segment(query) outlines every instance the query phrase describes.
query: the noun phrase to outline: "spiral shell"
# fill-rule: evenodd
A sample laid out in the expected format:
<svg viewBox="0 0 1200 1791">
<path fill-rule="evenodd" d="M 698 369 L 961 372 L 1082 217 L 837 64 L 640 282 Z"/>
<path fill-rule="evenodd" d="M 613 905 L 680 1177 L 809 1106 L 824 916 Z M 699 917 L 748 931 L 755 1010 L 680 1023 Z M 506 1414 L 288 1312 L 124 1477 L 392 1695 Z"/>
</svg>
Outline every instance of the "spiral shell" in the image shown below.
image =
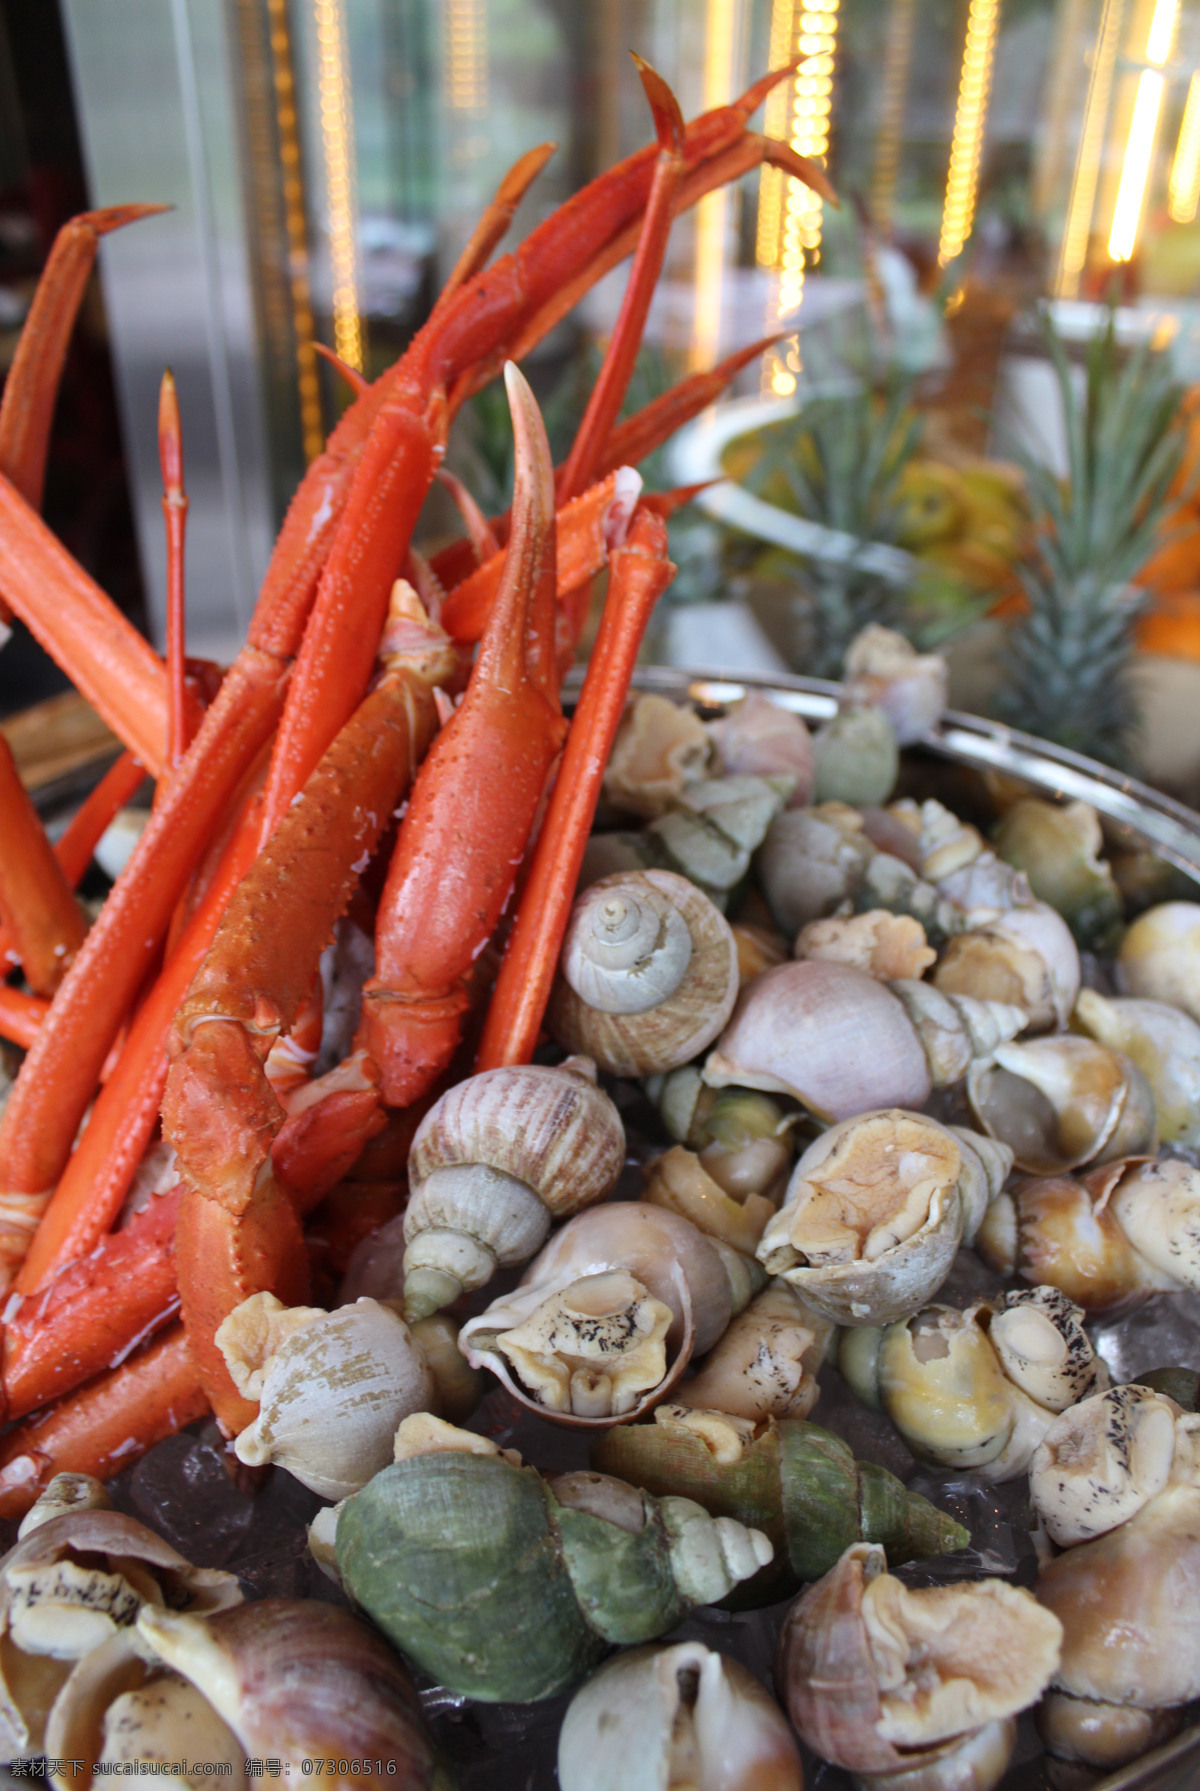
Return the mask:
<svg viewBox="0 0 1200 1791">
<path fill-rule="evenodd" d="M 554 1036 L 572 1050 L 585 1052 L 612 1075 L 639 1075 L 672 1069 L 687 1062 L 716 1037 L 731 1013 L 738 989 L 737 952 L 731 929 L 713 905 L 691 882 L 670 872 L 653 871 L 605 878 L 588 889 L 575 905 L 546 1022 Z"/>
<path fill-rule="evenodd" d="M 1015 1037 L 1028 1024 L 1025 1010 L 1000 1001 L 975 999 L 971 996 L 947 994 L 930 983 L 910 978 L 889 980 L 889 988 L 901 1000 L 921 1040 L 935 1087 L 946 1087 L 963 1078 L 974 1062 L 989 1060 L 997 1046 Z"/>
<path fill-rule="evenodd" d="M 1123 1385 L 1097 1393 L 1061 1413 L 1035 1450 L 1030 1469 L 1030 1496 L 1049 1537 L 1065 1549 L 1093 1539 L 1128 1521 L 1168 1486 L 1177 1454 L 1177 1426 L 1185 1430 L 1181 1455 L 1188 1469 L 1192 1466 L 1192 1439 L 1200 1424 L 1195 1416 L 1182 1417 L 1173 1401 L 1140 1385 Z"/>
<path fill-rule="evenodd" d="M 1175 901 L 1154 906 L 1138 917 L 1129 928 L 1119 948 L 1116 971 L 1118 986 L 1123 994 L 1161 1002 L 1180 1008 L 1194 1020 L 1200 1023 L 1200 903 Z"/>
<path fill-rule="evenodd" d="M 794 946 L 794 957 L 847 964 L 886 982 L 899 978 L 919 978 L 936 959 L 937 953 L 927 944 L 924 929 L 912 915 L 895 915 L 887 910 L 870 910 L 851 916 L 833 917 L 808 923 L 797 936 Z"/>
<path fill-rule="evenodd" d="M 920 739 L 939 721 L 947 702 L 947 667 L 945 659 L 935 654 L 919 655 L 903 634 L 872 623 L 858 633 L 847 650 L 845 661 L 845 696 L 850 703 L 871 705 L 882 709 L 892 723 L 899 745 L 908 745 Z"/>
<path fill-rule="evenodd" d="M 899 768 L 899 753 L 896 732 L 884 709 L 843 702 L 835 716 L 818 730 L 813 740 L 815 763 L 814 797 L 818 803 L 838 801 L 860 806 L 883 803 L 892 792 Z"/>
<path fill-rule="evenodd" d="M 844 1333 L 838 1362 L 856 1394 L 886 1413 L 914 1453 L 952 1469 L 977 1468 L 987 1480 L 1006 1481 L 1024 1473 L 1035 1450 L 1063 1407 L 1107 1384 L 1107 1372 L 1087 1339 L 1082 1313 L 1053 1288 L 1041 1288 L 958 1310 L 934 1305 L 877 1333 Z"/>
<path fill-rule="evenodd" d="M 604 777 L 604 794 L 611 804 L 649 818 L 662 813 L 683 791 L 688 782 L 703 776 L 712 749 L 704 726 L 690 705 L 678 705 L 663 696 L 649 694 L 637 696 L 622 720 Z"/>
<path fill-rule="evenodd" d="M 469 1078 L 447 1091 L 425 1116 L 415 1134 L 409 1160 L 411 1196 L 404 1218 L 406 1317 L 418 1319 L 488 1281 L 496 1266 L 526 1261 L 543 1244 L 551 1221 L 604 1199 L 613 1190 L 625 1160 L 624 1130 L 614 1104 L 597 1085 L 592 1060 L 575 1056 L 558 1067 L 518 1066 L 497 1068 Z"/>
<path fill-rule="evenodd" d="M 888 1573 L 882 1547 L 855 1543 L 832 1570 L 790 1608 L 780 1640 L 775 1680 L 785 1689 L 788 1714 L 802 1739 L 828 1761 L 860 1774 L 896 1773 L 919 1766 L 930 1749 L 1012 1716 L 1036 1700 L 1058 1666 L 1062 1627 L 1031 1595 L 995 1578 L 913 1590 Z"/>
<path fill-rule="evenodd" d="M 781 1711 L 745 1667 L 697 1642 L 682 1642 L 668 1648 L 645 1648 L 626 1653 L 600 1668 L 576 1694 L 564 1718 L 558 1748 L 558 1777 L 562 1791 L 668 1791 L 686 1782 L 700 1787 L 718 1782 L 724 1791 L 804 1791 L 799 1753 Z"/>
<path fill-rule="evenodd" d="M 1081 989 L 1072 1022 L 1099 1042 L 1128 1056 L 1146 1077 L 1152 1092 L 1162 1141 L 1194 1148 L 1200 1145 L 1200 1026 L 1179 1008 L 1162 1002 L 1128 998 L 1107 999 L 1091 989 Z"/>
<path fill-rule="evenodd" d="M 767 1224 L 757 1254 L 769 1274 L 781 1274 L 817 1312 L 842 1325 L 878 1325 L 910 1314 L 936 1291 L 948 1274 L 962 1236 L 963 1212 L 958 1187 L 963 1157 L 956 1137 L 946 1128 L 919 1114 L 892 1109 L 857 1116 L 832 1128 L 813 1144 L 796 1165 L 783 1209 Z"/>
<path fill-rule="evenodd" d="M 841 803 L 826 803 L 811 809 L 788 809 L 772 823 L 757 855 L 757 867 L 774 920 L 786 935 L 793 938 L 803 924 L 830 913 L 857 890 L 875 849 L 863 830 L 863 819 L 853 808 Z"/>
<path fill-rule="evenodd" d="M 462 1326 L 460 1346 L 474 1367 L 491 1369 L 527 1407 L 563 1423 L 586 1426 L 633 1418 L 666 1395 L 693 1355 L 709 1349 L 754 1290 L 741 1255 L 707 1238 L 675 1212 L 639 1203 L 611 1203 L 578 1215 L 559 1231 L 528 1270 L 519 1287 Z M 735 1300 L 734 1269 L 740 1272 Z"/>
<path fill-rule="evenodd" d="M 424 1354 L 403 1320 L 390 1308 L 366 1297 L 330 1313 L 319 1309 L 287 1309 L 270 1293 L 260 1293 L 241 1303 L 220 1325 L 215 1338 L 240 1394 L 259 1403 L 258 1416 L 234 1441 L 238 1459 L 250 1465 L 277 1463 L 320 1496 L 337 1500 L 357 1491 L 391 1459 L 393 1432 L 407 1414 L 429 1409 L 438 1399 L 438 1386 Z"/>
<path fill-rule="evenodd" d="M 1122 918 L 1122 899 L 1108 864 L 1101 859 L 1103 836 L 1097 812 L 1081 800 L 1061 805 L 1026 796 L 1006 811 L 995 833 L 995 851 L 1008 864 L 1027 875 L 1033 894 L 1061 914 L 1083 947 L 1112 949 Z"/>
<path fill-rule="evenodd" d="M 973 1064 L 967 1079 L 967 1095 L 972 1112 L 984 1131 L 1012 1147 L 1017 1167 L 1035 1174 L 1053 1174 L 1091 1163 L 1105 1163 L 1124 1156 L 1154 1151 L 1157 1144 L 1154 1098 L 1145 1077 L 1129 1058 L 1090 1039 L 1066 1035 L 996 1046 L 992 1060 Z"/>
<path fill-rule="evenodd" d="M 1022 1008 L 1029 1015 L 1029 1029 L 1037 1033 L 1065 1025 L 1078 996 L 1081 974 L 1078 950 L 1065 922 L 1048 904 L 1038 902 L 1028 907 L 1017 907 L 966 932 L 959 932 L 950 942 L 931 980 L 946 993 L 999 1001 Z"/>
<path fill-rule="evenodd" d="M 899 999 L 872 977 L 843 965 L 803 960 L 779 966 L 755 979 L 742 994 L 729 1025 L 705 1063 L 704 1080 L 714 1086 L 733 1084 L 792 1095 L 822 1117 L 838 1120 L 888 1105 L 919 1108 L 931 1092 L 930 1072 L 922 1044 Z"/>
<path fill-rule="evenodd" d="M 602 1657 L 610 1643 L 644 1643 L 672 1628 L 696 1603 L 715 1601 L 772 1559 L 767 1538 L 726 1518 L 714 1520 L 686 1498 L 613 1497 L 574 1474 L 547 1486 L 533 1470 L 516 1467 L 498 1456 L 451 1452 L 409 1457 L 385 1470 L 344 1506 L 337 1527 L 337 1562 L 347 1589 L 392 1641 L 442 1686 L 487 1701 L 538 1701 L 570 1687 Z"/>
<path fill-rule="evenodd" d="M 815 767 L 811 737 L 802 718 L 753 690 L 747 696 L 729 707 L 722 718 L 708 725 L 724 774 L 749 774 L 759 776 L 786 775 L 794 781 L 787 804 L 790 809 L 806 805 L 811 798 Z"/>
</svg>

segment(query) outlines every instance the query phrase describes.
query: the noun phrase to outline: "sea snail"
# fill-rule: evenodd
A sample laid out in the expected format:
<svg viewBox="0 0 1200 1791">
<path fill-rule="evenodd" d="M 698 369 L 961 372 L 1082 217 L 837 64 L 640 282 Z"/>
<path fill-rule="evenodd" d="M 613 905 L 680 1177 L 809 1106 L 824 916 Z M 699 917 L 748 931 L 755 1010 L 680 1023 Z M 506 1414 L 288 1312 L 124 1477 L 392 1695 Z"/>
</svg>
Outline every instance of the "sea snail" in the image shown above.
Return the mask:
<svg viewBox="0 0 1200 1791">
<path fill-rule="evenodd" d="M 742 993 L 729 1023 L 704 1065 L 704 1080 L 712 1086 L 735 1085 L 793 1096 L 823 1119 L 839 1120 L 883 1106 L 922 1107 L 934 1088 L 958 1080 L 976 1056 L 989 1056 L 997 1045 L 1024 1028 L 1024 1011 L 1001 1004 L 946 997 L 927 984 L 908 978 L 885 985 L 866 973 L 843 964 L 806 960 L 776 966 L 754 979 Z"/>
<path fill-rule="evenodd" d="M 829 1571 L 852 1541 L 882 1542 L 895 1562 L 933 1557 L 965 1547 L 970 1537 L 961 1525 L 872 1461 L 856 1461 L 845 1441 L 820 1427 L 799 1419 L 770 1420 L 760 1426 L 716 1412 L 660 1405 L 652 1423 L 615 1428 L 592 1444 L 593 1465 L 658 1495 L 680 1494 L 694 1500 L 715 1516 L 733 1517 L 766 1533 L 775 1551 L 775 1561 L 729 1600 L 739 1605 L 769 1603 Z"/>
<path fill-rule="evenodd" d="M 973 1134 L 944 1126 L 922 1114 L 891 1108 L 859 1115 L 829 1129 L 804 1153 L 793 1172 L 784 1206 L 767 1225 L 756 1253 L 770 1275 L 782 1275 L 816 1311 L 838 1324 L 879 1325 L 908 1315 L 924 1303 L 946 1279 L 961 1240 L 972 1238 L 989 1200 L 1004 1178 L 1009 1160 Z"/>
<path fill-rule="evenodd" d="M 950 1468 L 977 1468 L 986 1480 L 1003 1481 L 1023 1474 L 1038 1445 L 1061 1412 L 1107 1385 L 1107 1371 L 1086 1336 L 1082 1312 L 1053 1287 L 1038 1287 L 958 1310 L 936 1305 L 879 1330 L 846 1330 L 841 1337 L 838 1364 L 857 1396 L 888 1415 L 915 1454 Z"/>
<path fill-rule="evenodd" d="M 1061 1415 L 1034 1458 L 1030 1490 L 1042 1524 L 1066 1549 L 1042 1565 L 1036 1596 L 1063 1624 L 1062 1662 L 1037 1718 L 1047 1750 L 1065 1765 L 1051 1771 L 1055 1784 L 1079 1784 L 1079 1769 L 1111 1770 L 1155 1745 L 1179 1727 L 1183 1706 L 1200 1694 L 1200 1475 L 1197 1421 L 1149 1388 L 1122 1386 Z"/>
<path fill-rule="evenodd" d="M 984 1218 L 974 1246 L 987 1263 L 1003 1275 L 1018 1274 L 1028 1282 L 1052 1284 L 1090 1313 L 1142 1301 L 1155 1291 L 1200 1290 L 1200 1172 L 1182 1159 L 1145 1160 L 1136 1157 L 1105 1164 L 1080 1177 L 1061 1175 L 1027 1178 L 995 1197 Z"/>
<path fill-rule="evenodd" d="M 981 1129 L 1012 1148 L 1016 1166 L 1032 1174 L 1052 1174 L 1136 1154 L 1152 1153 L 1157 1147 L 1156 1102 L 1146 1077 L 1129 1057 L 1093 1039 L 1063 1034 L 1022 1043 L 998 1043 L 991 1060 L 972 1064 L 967 1077 L 967 1100 Z"/>
<path fill-rule="evenodd" d="M 75 1669 L 111 1641 L 124 1639 L 143 1604 L 211 1612 L 241 1602 L 236 1576 L 217 1570 L 195 1568 L 160 1538 L 131 1517 L 108 1509 L 102 1486 L 84 1476 L 60 1476 L 52 1480 L 25 1520 L 23 1536 L 0 1562 L 0 1755 L 9 1760 L 61 1752 L 46 1737 L 61 1727 L 63 1699 Z M 64 1478 L 76 1484 L 64 1489 Z"/>
<path fill-rule="evenodd" d="M 603 1069 L 614 1075 L 636 1076 L 674 1069 L 697 1055 L 717 1036 L 731 1013 L 738 989 L 737 948 L 730 926 L 708 898 L 690 880 L 665 870 L 607 876 L 591 886 L 576 902 L 563 945 L 558 976 L 547 1013 L 547 1026 L 555 1038 L 571 1051 L 586 1053 Z"/>
<path fill-rule="evenodd" d="M 271 1756 L 287 1773 L 319 1785 L 339 1785 L 338 1769 L 367 1762 L 400 1791 L 449 1791 L 407 1670 L 386 1645 L 361 1619 L 330 1604 L 307 1600 L 269 1599 L 206 1616 L 143 1605 L 134 1631 L 127 1630 L 77 1665 L 47 1728 L 47 1751 L 63 1760 L 84 1760 L 88 1784 L 95 1763 L 117 1772 L 135 1762 L 228 1762 L 222 1784 L 253 1785 L 245 1770 L 247 1756 Z"/>
<path fill-rule="evenodd" d="M 563 1722 L 558 1747 L 558 1778 L 561 1791 L 677 1791 L 686 1785 L 697 1791 L 803 1791 L 803 1775 L 797 1746 L 783 1714 L 758 1681 L 744 1666 L 694 1640 L 660 1648 L 647 1647 L 626 1652 L 599 1668 L 573 1697 Z"/>
<path fill-rule="evenodd" d="M 1194 1148 L 1200 1145 L 1200 1026 L 1179 1008 L 1161 1002 L 1130 998 L 1107 999 L 1091 989 L 1080 990 L 1071 1024 L 1133 1061 L 1150 1085 L 1162 1141 Z"/>
<path fill-rule="evenodd" d="M 393 1434 L 404 1417 L 418 1411 L 447 1409 L 457 1417 L 467 1416 L 479 1394 L 463 1408 L 453 1397 L 462 1378 L 451 1322 L 436 1315 L 410 1328 L 392 1305 L 365 1297 L 329 1312 L 316 1308 L 286 1308 L 270 1293 L 260 1293 L 241 1303 L 220 1325 L 216 1339 L 236 1386 L 246 1399 L 259 1401 L 259 1415 L 234 1441 L 237 1458 L 249 1465 L 278 1464 L 320 1496 L 337 1500 L 355 1492 L 392 1459 Z"/>
<path fill-rule="evenodd" d="M 473 1367 L 491 1369 L 528 1408 L 567 1424 L 602 1424 L 632 1419 L 667 1393 L 694 1355 L 708 1350 L 763 1280 L 756 1264 L 670 1210 L 647 1204 L 616 1202 L 577 1215 L 553 1237 L 516 1288 L 463 1325 L 459 1344 Z"/>
<path fill-rule="evenodd" d="M 989 1791 L 1003 1778 L 1016 1738 L 1015 1716 L 1037 1700 L 1058 1666 L 1063 1627 L 1032 1595 L 997 1578 L 913 1589 L 888 1572 L 884 1548 L 860 1542 L 848 1548 L 834 1568 L 791 1607 L 781 1633 L 775 1676 L 795 1730 L 818 1755 L 851 1772 L 868 1791 L 907 1791 L 908 1787 L 950 1786 Z"/>
<path fill-rule="evenodd" d="M 536 1701 L 568 1689 L 614 1644 L 640 1644 L 667 1632 L 696 1605 L 714 1602 L 772 1559 L 766 1537 L 729 1519 L 715 1519 L 683 1497 L 659 1500 L 600 1474 L 571 1474 L 549 1482 L 497 1454 L 443 1450 L 395 1461 L 341 1508 L 336 1535 L 337 1564 L 346 1589 L 396 1645 L 444 1687 L 486 1701 Z"/>
<path fill-rule="evenodd" d="M 415 1133 L 409 1159 L 410 1198 L 405 1214 L 404 1304 L 409 1320 L 422 1318 L 486 1283 L 498 1266 L 513 1266 L 531 1258 L 546 1240 L 552 1218 L 565 1217 L 610 1195 L 626 1159 L 624 1131 L 614 1104 L 596 1084 L 595 1066 L 589 1058 L 573 1057 L 557 1067 L 519 1066 L 499 1068 L 468 1078 L 446 1092 L 427 1113 Z"/>
</svg>

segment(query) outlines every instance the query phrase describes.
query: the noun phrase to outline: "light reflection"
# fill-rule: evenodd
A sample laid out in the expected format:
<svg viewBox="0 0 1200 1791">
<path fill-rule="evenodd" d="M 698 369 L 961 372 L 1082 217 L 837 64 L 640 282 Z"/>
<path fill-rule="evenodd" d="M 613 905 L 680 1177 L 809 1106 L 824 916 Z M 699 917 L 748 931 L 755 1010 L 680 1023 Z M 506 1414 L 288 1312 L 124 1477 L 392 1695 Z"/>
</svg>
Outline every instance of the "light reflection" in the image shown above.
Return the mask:
<svg viewBox="0 0 1200 1791">
<path fill-rule="evenodd" d="M 1148 68 L 1140 75 L 1129 131 L 1108 246 L 1109 257 L 1115 262 L 1127 262 L 1134 253 L 1161 105 L 1164 83 L 1162 75 Z"/>
<path fill-rule="evenodd" d="M 324 155 L 333 288 L 332 303 L 336 352 L 345 363 L 361 371 L 363 364 L 363 346 L 356 277 L 356 233 L 351 89 L 342 0 L 313 0 L 318 49 L 320 112 Z"/>
<path fill-rule="evenodd" d="M 692 366 L 698 369 L 712 364 L 719 357 L 729 194 L 723 186 L 702 198 L 697 208 Z M 732 93 L 737 29 L 738 0 L 707 0 L 705 52 L 704 109 L 708 111 L 727 103 Z"/>
<path fill-rule="evenodd" d="M 1186 224 L 1195 219 L 1200 201 L 1200 73 L 1194 73 L 1190 80 L 1180 132 L 1169 180 L 1169 212 L 1173 221 Z"/>
<path fill-rule="evenodd" d="M 971 0 L 965 42 L 938 253 L 939 264 L 945 266 L 959 255 L 972 229 L 982 147 L 985 133 L 995 41 L 1000 9 L 999 0 Z"/>
</svg>

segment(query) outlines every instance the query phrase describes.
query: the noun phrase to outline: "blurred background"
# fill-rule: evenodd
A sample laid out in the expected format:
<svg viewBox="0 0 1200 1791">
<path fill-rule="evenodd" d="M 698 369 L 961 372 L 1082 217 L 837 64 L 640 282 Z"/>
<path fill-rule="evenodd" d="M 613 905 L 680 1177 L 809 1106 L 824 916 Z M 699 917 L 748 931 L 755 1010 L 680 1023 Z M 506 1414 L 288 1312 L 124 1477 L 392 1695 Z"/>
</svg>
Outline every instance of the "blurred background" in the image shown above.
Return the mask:
<svg viewBox="0 0 1200 1791">
<path fill-rule="evenodd" d="M 106 239 L 58 408 L 46 519 L 112 596 L 160 645 L 165 598 L 156 409 L 162 367 L 174 368 L 183 409 L 189 494 L 189 652 L 226 661 L 240 642 L 286 500 L 350 395 L 317 344 L 374 378 L 412 337 L 505 167 L 531 145 L 553 138 L 559 151 L 520 208 L 510 246 L 579 186 L 648 139 L 647 109 L 627 51 L 645 55 L 673 84 L 687 116 L 728 100 L 768 66 L 798 65 L 768 101 L 758 127 L 824 162 L 843 202 L 835 212 L 803 184 L 765 169 L 678 220 L 635 383 L 637 401 L 763 335 L 783 338 L 740 376 L 729 403 L 644 469 L 652 485 L 731 475 L 672 524 L 679 573 L 646 650 L 676 663 L 836 674 L 851 625 L 886 619 L 951 654 L 954 698 L 1140 768 L 1194 800 L 1200 789 L 1200 514 L 1192 505 L 1191 391 L 1200 378 L 1200 5 L 1191 0 L 347 0 L 0 0 L 0 367 L 8 366 L 36 277 L 59 225 L 81 206 L 150 199 L 174 209 Z M 564 447 L 624 288 L 622 267 L 539 347 L 528 370 Z M 487 510 L 504 504 L 509 451 L 506 413 L 489 392 L 457 424 L 450 458 Z M 11 717 L 63 685 L 21 631 L 0 658 L 0 713 Z M 1135 713 L 1108 714 L 1104 693 L 1133 679 Z M 434 503 L 422 526 L 430 540 L 455 525 Z M 1066 691 L 1084 719 L 1059 724 Z"/>
</svg>

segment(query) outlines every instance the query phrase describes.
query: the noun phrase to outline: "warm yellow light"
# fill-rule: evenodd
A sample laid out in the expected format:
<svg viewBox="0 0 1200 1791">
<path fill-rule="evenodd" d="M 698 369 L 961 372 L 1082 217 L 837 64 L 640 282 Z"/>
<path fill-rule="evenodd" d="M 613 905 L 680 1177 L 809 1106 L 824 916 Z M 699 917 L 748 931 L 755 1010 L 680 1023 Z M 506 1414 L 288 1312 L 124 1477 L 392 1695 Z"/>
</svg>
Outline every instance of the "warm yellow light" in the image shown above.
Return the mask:
<svg viewBox="0 0 1200 1791">
<path fill-rule="evenodd" d="M 327 208 L 332 272 L 332 303 L 336 352 L 349 366 L 362 370 L 363 347 L 356 278 L 356 239 L 353 167 L 353 126 L 348 58 L 341 0 L 313 0 L 318 49 L 320 113 L 326 177 Z"/>
<path fill-rule="evenodd" d="M 1169 214 L 1174 222 L 1189 223 L 1195 219 L 1200 201 L 1200 73 L 1194 73 L 1191 77 L 1178 141 L 1169 179 Z"/>
<path fill-rule="evenodd" d="M 1000 9 L 999 0 L 971 0 L 963 57 L 939 245 L 939 264 L 944 266 L 958 257 L 971 231 L 988 106 L 996 33 Z"/>
<path fill-rule="evenodd" d="M 270 54 L 282 177 L 284 219 L 288 248 L 289 279 L 296 358 L 302 441 L 306 461 L 311 462 L 324 448 L 324 432 L 308 271 L 308 248 L 294 79 L 286 0 L 267 0 Z"/>
<path fill-rule="evenodd" d="M 1154 70 L 1145 69 L 1139 79 L 1114 211 L 1108 247 L 1109 256 L 1115 262 L 1128 262 L 1135 250 L 1164 87 L 1164 77 Z"/>
<path fill-rule="evenodd" d="M 892 0 L 884 67 L 879 128 L 871 193 L 871 209 L 874 223 L 885 235 L 890 229 L 898 167 L 900 134 L 906 102 L 916 0 Z"/>
<path fill-rule="evenodd" d="M 697 209 L 694 287 L 694 319 L 691 363 L 697 369 L 710 365 L 719 357 L 729 190 L 723 187 L 703 197 Z M 704 85 L 704 110 L 709 111 L 728 102 L 731 96 L 737 19 L 737 0 L 707 0 Z"/>
<path fill-rule="evenodd" d="M 1073 177 L 1056 284 L 1057 295 L 1070 298 L 1077 293 L 1080 275 L 1086 260 L 1100 166 L 1102 141 L 1123 14 L 1123 0 L 1105 0 L 1092 66 L 1080 143 Z"/>
<path fill-rule="evenodd" d="M 758 212 L 756 235 L 756 260 L 759 266 L 773 268 L 778 265 L 783 207 L 783 176 L 780 170 L 764 166 L 760 174 Z M 773 0 L 769 50 L 769 66 L 773 69 L 782 67 L 788 58 L 793 28 L 794 7 L 793 0 Z M 764 120 L 764 135 L 778 139 L 786 132 L 788 89 L 781 82 L 767 98 Z M 801 17 L 805 29 L 812 15 L 806 11 Z"/>
<path fill-rule="evenodd" d="M 1155 6 L 1146 46 L 1146 59 L 1157 66 L 1162 66 L 1167 60 L 1172 46 L 1178 15 L 1178 0 L 1156 0 Z"/>
<path fill-rule="evenodd" d="M 445 52 L 443 66 L 444 100 L 452 110 L 483 113 L 487 107 L 486 0 L 443 0 L 444 10 Z"/>
<path fill-rule="evenodd" d="M 791 396 L 796 388 L 796 379 L 793 374 L 778 368 L 772 375 L 771 388 L 776 395 L 784 397 Z"/>
</svg>

